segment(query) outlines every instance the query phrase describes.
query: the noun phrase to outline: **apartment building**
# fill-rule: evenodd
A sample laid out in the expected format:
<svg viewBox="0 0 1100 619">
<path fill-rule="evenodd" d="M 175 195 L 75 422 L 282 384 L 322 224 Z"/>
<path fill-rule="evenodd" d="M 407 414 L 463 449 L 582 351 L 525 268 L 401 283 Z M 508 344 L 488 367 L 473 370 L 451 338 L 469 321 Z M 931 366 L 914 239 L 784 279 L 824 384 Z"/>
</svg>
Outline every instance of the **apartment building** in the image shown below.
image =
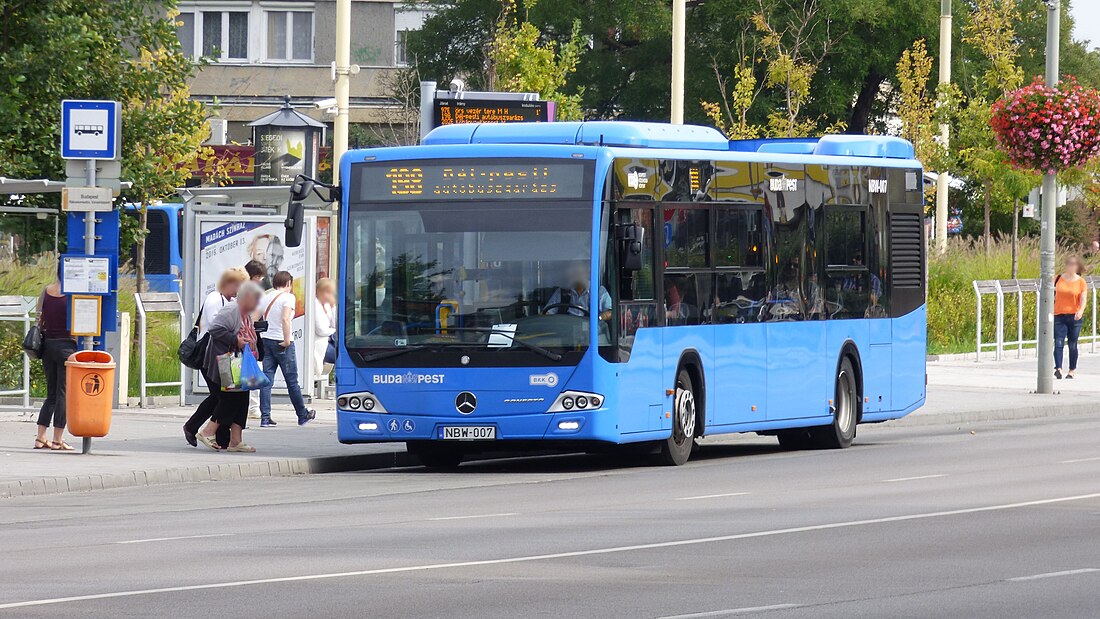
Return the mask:
<svg viewBox="0 0 1100 619">
<path fill-rule="evenodd" d="M 320 121 L 330 123 L 332 119 L 327 110 L 315 109 L 313 102 L 333 96 L 332 65 L 335 55 L 336 0 L 184 0 L 179 3 L 178 34 L 185 52 L 212 59 L 210 64 L 199 71 L 192 84 L 192 96 L 208 103 L 218 102 L 218 115 L 227 121 L 228 140 L 244 143 L 252 137 L 246 124 L 279 108 L 289 93 L 294 107 Z M 407 32 L 419 28 L 426 16 L 424 11 L 395 0 L 351 0 L 351 61 L 362 69 L 351 77 L 350 121 L 355 124 L 376 122 L 382 109 L 388 105 L 385 74 L 405 64 L 404 42 Z"/>
</svg>

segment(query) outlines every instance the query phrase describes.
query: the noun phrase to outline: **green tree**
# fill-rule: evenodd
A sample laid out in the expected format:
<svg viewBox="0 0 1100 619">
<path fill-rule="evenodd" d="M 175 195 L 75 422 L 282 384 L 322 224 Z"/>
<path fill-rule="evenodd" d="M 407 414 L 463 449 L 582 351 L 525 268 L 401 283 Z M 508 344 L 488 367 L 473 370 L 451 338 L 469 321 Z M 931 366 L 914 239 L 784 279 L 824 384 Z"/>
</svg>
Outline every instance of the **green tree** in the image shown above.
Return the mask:
<svg viewBox="0 0 1100 619">
<path fill-rule="evenodd" d="M 582 118 L 581 103 L 583 87 L 573 94 L 563 92 L 569 77 L 574 73 L 585 46 L 585 41 L 580 32 L 580 20 L 574 21 L 569 38 L 560 44 L 544 38 L 540 29 L 528 20 L 519 20 L 515 0 L 502 0 L 503 7 L 490 48 L 490 54 L 496 89 L 515 92 L 536 92 L 544 99 L 555 101 L 557 117 L 562 120 L 577 120 Z M 537 5 L 534 0 L 527 0 L 527 10 Z"/>
<path fill-rule="evenodd" d="M 167 196 L 187 178 L 205 130 L 205 113 L 202 104 L 190 100 L 187 85 L 197 65 L 184 56 L 175 33 L 175 0 L 0 0 L 0 77 L 5 93 L 0 99 L 0 174 L 11 177 L 61 178 L 65 170 L 59 152 L 59 102 L 65 98 L 118 100 L 123 102 L 122 133 L 123 176 L 135 184 L 127 196 L 144 204 Z M 36 196 L 28 199 L 33 204 L 56 206 L 57 196 Z"/>
<path fill-rule="evenodd" d="M 1016 199 L 1026 194 L 1037 182 L 1036 175 L 1012 167 L 996 142 L 990 123 L 992 101 L 1023 85 L 1024 73 L 1017 63 L 1019 44 L 1015 26 L 1021 18 L 1017 0 L 974 0 L 973 11 L 962 27 L 964 51 L 983 68 L 981 73 L 971 74 L 960 89 L 946 96 L 954 121 L 951 158 L 948 164 L 954 173 L 981 188 L 983 208 L 983 236 L 986 252 L 990 250 L 992 243 L 991 221 L 994 208 L 1003 211 L 1010 208 Z"/>
</svg>

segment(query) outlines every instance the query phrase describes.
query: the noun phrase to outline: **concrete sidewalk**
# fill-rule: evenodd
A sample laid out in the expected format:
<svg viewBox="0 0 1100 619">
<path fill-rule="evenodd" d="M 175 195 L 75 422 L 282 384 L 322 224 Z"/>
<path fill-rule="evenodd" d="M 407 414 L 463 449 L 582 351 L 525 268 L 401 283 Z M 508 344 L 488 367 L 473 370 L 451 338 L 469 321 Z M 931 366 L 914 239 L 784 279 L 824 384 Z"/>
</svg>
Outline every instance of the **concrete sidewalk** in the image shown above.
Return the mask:
<svg viewBox="0 0 1100 619">
<path fill-rule="evenodd" d="M 415 461 L 405 453 L 403 443 L 347 446 L 336 441 L 335 411 L 331 402 L 317 402 L 318 420 L 299 428 L 289 407 L 276 407 L 275 416 L 279 427 L 259 429 L 257 421 L 251 421 L 246 440 L 258 450 L 256 454 L 230 454 L 186 446 L 180 426 L 193 409 L 176 407 L 134 412 L 132 408 L 115 413 L 110 436 L 93 441 L 93 454 L 32 451 L 36 414 L 0 413 L 0 497 L 46 494 L 119 487 L 373 469 L 415 465 Z M 926 406 L 902 420 L 888 422 L 888 426 L 955 425 L 990 421 L 1094 414 L 1100 410 L 1100 355 L 1083 355 L 1077 379 L 1056 381 L 1057 395 L 1035 395 L 1035 359 L 996 362 L 938 361 L 928 364 L 929 394 Z M 736 435 L 707 441 L 735 440 Z M 79 450 L 79 439 L 67 439 Z"/>
</svg>

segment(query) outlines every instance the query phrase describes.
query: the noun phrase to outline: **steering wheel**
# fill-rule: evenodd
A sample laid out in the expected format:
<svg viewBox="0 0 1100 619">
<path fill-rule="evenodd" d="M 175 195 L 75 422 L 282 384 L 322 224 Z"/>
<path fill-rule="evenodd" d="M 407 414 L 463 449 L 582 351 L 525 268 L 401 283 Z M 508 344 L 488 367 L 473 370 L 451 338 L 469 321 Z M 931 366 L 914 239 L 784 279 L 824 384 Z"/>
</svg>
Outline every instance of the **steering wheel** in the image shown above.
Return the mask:
<svg viewBox="0 0 1100 619">
<path fill-rule="evenodd" d="M 567 303 L 557 303 L 546 306 L 542 311 L 542 315 L 549 315 L 551 310 L 556 309 L 563 308 L 567 311 L 573 309 L 583 312 L 583 316 L 589 316 L 590 312 L 587 308 L 573 304 Z"/>
</svg>

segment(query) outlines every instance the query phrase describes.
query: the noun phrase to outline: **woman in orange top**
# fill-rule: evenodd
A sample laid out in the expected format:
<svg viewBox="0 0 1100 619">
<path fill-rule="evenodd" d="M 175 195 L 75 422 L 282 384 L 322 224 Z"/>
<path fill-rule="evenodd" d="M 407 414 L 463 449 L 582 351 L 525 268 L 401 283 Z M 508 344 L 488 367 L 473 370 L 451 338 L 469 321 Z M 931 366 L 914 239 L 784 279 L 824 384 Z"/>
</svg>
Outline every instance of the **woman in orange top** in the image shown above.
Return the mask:
<svg viewBox="0 0 1100 619">
<path fill-rule="evenodd" d="M 1055 348 L 1054 352 L 1055 366 L 1055 378 L 1062 379 L 1063 348 L 1067 340 L 1069 345 L 1069 369 L 1066 375 L 1066 379 L 1072 379 L 1078 360 L 1078 338 L 1082 328 L 1083 316 L 1087 301 L 1087 282 L 1082 276 L 1084 269 L 1082 261 L 1076 256 L 1070 256 L 1066 260 L 1064 273 L 1055 278 L 1054 328 Z"/>
</svg>

